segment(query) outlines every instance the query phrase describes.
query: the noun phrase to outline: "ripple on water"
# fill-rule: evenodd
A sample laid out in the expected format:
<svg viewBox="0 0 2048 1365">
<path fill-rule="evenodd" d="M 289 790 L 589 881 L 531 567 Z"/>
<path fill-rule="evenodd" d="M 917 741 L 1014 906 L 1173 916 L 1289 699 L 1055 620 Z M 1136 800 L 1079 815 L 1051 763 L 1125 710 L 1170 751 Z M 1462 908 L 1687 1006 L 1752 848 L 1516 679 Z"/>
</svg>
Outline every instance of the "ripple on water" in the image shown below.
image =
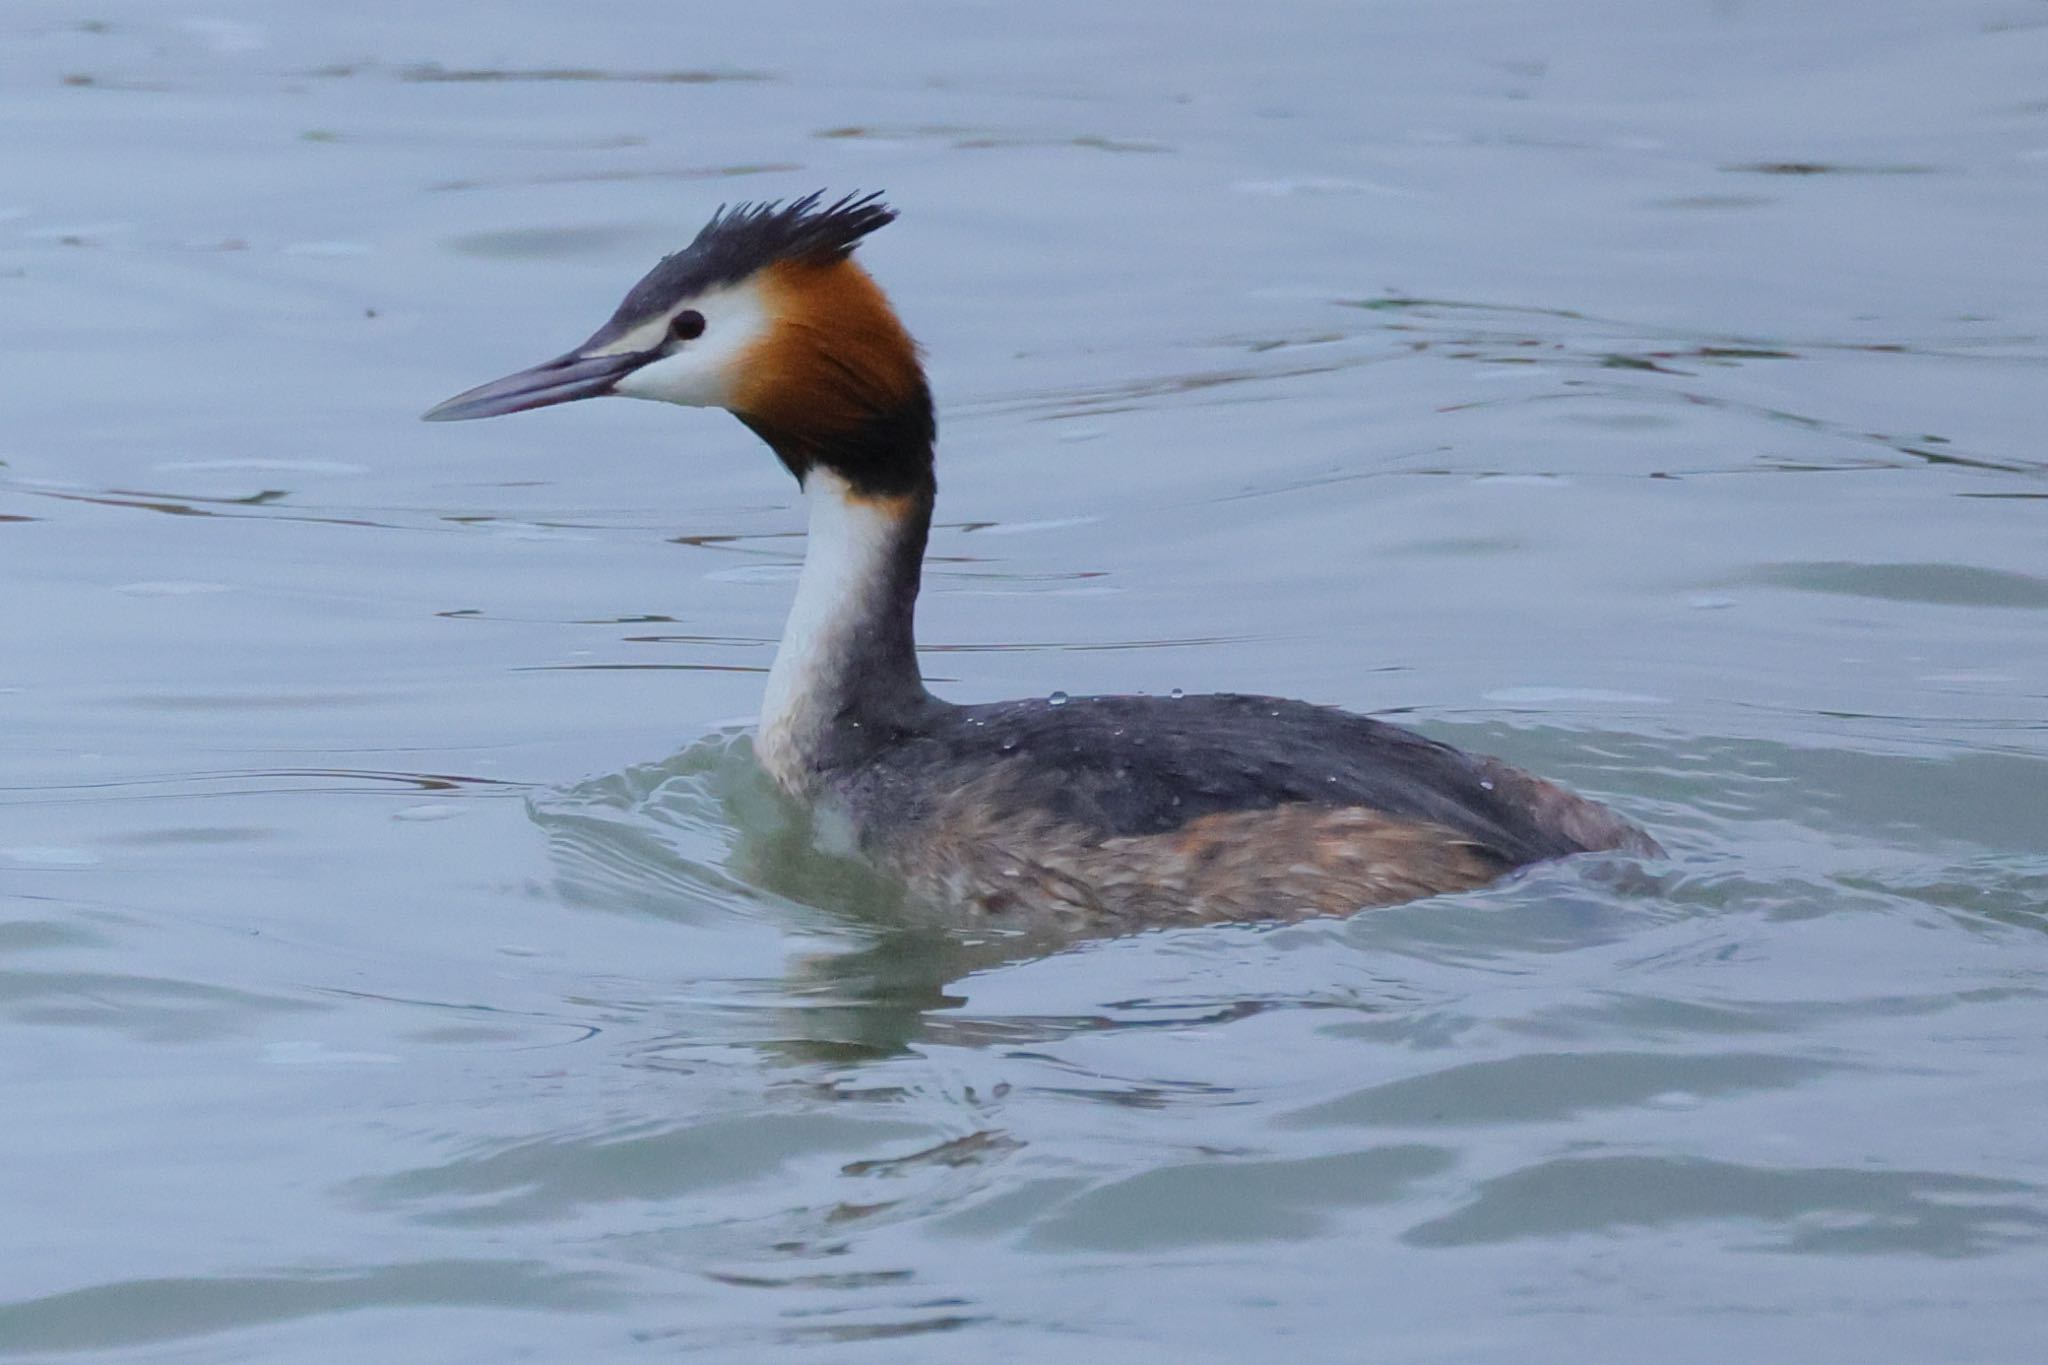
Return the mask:
<svg viewBox="0 0 2048 1365">
<path fill-rule="evenodd" d="M 314 1317 L 392 1307 L 449 1305 L 519 1309 L 549 1308 L 573 1312 L 593 1311 L 618 1301 L 601 1274 L 563 1271 L 525 1260 L 472 1258 L 418 1261 L 355 1269 L 290 1269 L 268 1274 L 124 1280 L 0 1305 L 0 1350 L 8 1353 L 113 1350 Z"/>
<path fill-rule="evenodd" d="M 1836 1064 L 1814 1059 L 1766 1053 L 1686 1054 L 1590 1051 L 1570 1053 L 1532 1054 L 1460 1064 L 1367 1087 L 1351 1095 L 1321 1102 L 1279 1120 L 1286 1127 L 1424 1127 L 1567 1121 L 1608 1109 L 1699 1101 L 1746 1091 L 1789 1088 L 1836 1069 Z"/>
<path fill-rule="evenodd" d="M 1958 606 L 2048 609 L 2048 578 L 1952 563 L 1863 564 L 1842 562 L 1803 562 L 1762 565 L 1740 580 L 1813 592 L 1900 602 Z"/>
<path fill-rule="evenodd" d="M 504 1226 L 571 1218 L 594 1204 L 673 1206 L 692 1194 L 726 1192 L 762 1183 L 806 1162 L 837 1170 L 856 1163 L 877 1144 L 923 1137 L 927 1129 L 883 1116 L 824 1112 L 811 1114 L 758 1114 L 680 1124 L 607 1125 L 596 1130 L 466 1144 L 472 1149 L 437 1163 L 354 1182 L 346 1189 L 350 1198 L 369 1207 L 402 1210 L 409 1220 L 432 1226 Z"/>
<path fill-rule="evenodd" d="M 1479 1183 L 1469 1204 L 1452 1214 L 1418 1224 L 1404 1235 L 1412 1246 L 1443 1248 L 1692 1225 L 1735 1224 L 1743 1249 L 1825 1255 L 1915 1254 L 1938 1257 L 1983 1256 L 2007 1247 L 2048 1240 L 2048 1200 L 2040 1187 L 2022 1181 L 1931 1171 L 1813 1167 L 1765 1168 L 1696 1158 L 1624 1155 L 1560 1158 Z"/>
<path fill-rule="evenodd" d="M 75 970 L 37 970 L 0 968 L 0 1016 L 23 1028 L 86 1029 L 118 1033 L 138 1042 L 187 1043 L 238 1036 L 246 1031 L 252 1018 L 318 1011 L 329 1007 L 301 998 L 177 978 Z"/>
<path fill-rule="evenodd" d="M 1155 1167 L 1072 1196 L 1035 1220 L 1025 1242 L 1032 1247 L 1109 1252 L 1133 1252 L 1204 1245 L 1304 1239 L 1329 1231 L 1337 1211 L 1397 1202 L 1410 1195 L 1417 1183 L 1452 1168 L 1457 1158 L 1449 1150 L 1423 1145 L 1394 1145 L 1334 1155 L 1284 1160 L 1215 1160 Z"/>
</svg>

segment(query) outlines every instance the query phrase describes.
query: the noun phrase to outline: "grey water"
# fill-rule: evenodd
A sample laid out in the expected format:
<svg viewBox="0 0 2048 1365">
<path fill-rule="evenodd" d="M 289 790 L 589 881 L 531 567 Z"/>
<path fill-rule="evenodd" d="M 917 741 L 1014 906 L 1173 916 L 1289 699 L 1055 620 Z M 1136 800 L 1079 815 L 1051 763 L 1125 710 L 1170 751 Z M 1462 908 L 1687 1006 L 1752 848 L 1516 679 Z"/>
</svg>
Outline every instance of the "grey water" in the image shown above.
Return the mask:
<svg viewBox="0 0 2048 1365">
<path fill-rule="evenodd" d="M 2036 0 L 1636 0 L 783 5 L 10 0 L 0 27 L 0 1358 L 78 1361 L 930 1360 L 1624 1362 L 2039 1359 L 2048 1240 L 2048 9 Z M 803 547 L 791 483 L 726 416 L 607 401 L 450 428 L 414 420 L 433 401 L 571 346 L 723 200 L 884 188 L 903 216 L 862 251 L 927 349 L 942 412 L 941 505 L 921 625 L 933 687 L 955 698 L 1170 689 L 1270 691 L 1387 715 L 1597 793 L 1656 831 L 1670 859 L 1552 865 L 1492 889 L 1339 920 L 1156 933 L 1048 949 L 919 924 L 767 789 L 744 740 Z"/>
</svg>

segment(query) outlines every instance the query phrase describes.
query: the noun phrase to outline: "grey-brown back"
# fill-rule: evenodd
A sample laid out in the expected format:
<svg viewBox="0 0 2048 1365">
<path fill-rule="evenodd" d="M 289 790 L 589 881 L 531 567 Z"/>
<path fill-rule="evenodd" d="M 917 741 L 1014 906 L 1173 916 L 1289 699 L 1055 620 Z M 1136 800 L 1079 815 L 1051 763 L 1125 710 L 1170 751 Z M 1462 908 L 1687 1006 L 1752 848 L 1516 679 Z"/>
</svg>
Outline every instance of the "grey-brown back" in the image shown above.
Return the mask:
<svg viewBox="0 0 2048 1365">
<path fill-rule="evenodd" d="M 931 817 L 955 793 L 970 785 L 995 816 L 1031 814 L 1098 840 L 1167 834 L 1208 816 L 1299 806 L 1357 809 L 1442 829 L 1509 867 L 1596 849 L 1657 852 L 1654 840 L 1607 809 L 1494 759 L 1468 754 L 1384 722 L 1298 701 L 1234 694 L 1183 697 L 1109 696 L 1022 700 L 971 706 L 934 705 L 833 783 L 870 839 L 885 841 Z"/>
</svg>

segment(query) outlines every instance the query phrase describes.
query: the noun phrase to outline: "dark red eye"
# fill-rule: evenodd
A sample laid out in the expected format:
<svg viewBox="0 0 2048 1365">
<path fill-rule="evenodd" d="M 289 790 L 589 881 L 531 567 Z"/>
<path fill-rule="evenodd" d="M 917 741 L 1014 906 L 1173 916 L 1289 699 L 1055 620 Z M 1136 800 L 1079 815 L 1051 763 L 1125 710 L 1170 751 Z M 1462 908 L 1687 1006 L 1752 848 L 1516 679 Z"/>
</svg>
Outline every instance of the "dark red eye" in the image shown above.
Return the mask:
<svg viewBox="0 0 2048 1365">
<path fill-rule="evenodd" d="M 702 314 L 694 310 L 684 310 L 673 317 L 670 326 L 670 334 L 675 340 L 685 341 L 695 339 L 703 334 L 706 324 Z"/>
</svg>

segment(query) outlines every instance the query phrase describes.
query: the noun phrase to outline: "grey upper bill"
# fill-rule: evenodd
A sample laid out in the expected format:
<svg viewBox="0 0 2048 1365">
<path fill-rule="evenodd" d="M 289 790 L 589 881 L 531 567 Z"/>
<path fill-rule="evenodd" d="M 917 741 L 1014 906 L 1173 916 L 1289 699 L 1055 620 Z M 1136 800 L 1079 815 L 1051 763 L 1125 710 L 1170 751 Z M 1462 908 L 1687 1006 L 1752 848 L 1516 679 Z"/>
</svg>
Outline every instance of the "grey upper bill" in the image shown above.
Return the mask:
<svg viewBox="0 0 2048 1365">
<path fill-rule="evenodd" d="M 609 393 L 617 380 L 656 357 L 660 352 L 636 352 L 592 356 L 576 351 L 463 392 L 429 409 L 422 418 L 429 421 L 454 421 L 497 416 Z"/>
</svg>

